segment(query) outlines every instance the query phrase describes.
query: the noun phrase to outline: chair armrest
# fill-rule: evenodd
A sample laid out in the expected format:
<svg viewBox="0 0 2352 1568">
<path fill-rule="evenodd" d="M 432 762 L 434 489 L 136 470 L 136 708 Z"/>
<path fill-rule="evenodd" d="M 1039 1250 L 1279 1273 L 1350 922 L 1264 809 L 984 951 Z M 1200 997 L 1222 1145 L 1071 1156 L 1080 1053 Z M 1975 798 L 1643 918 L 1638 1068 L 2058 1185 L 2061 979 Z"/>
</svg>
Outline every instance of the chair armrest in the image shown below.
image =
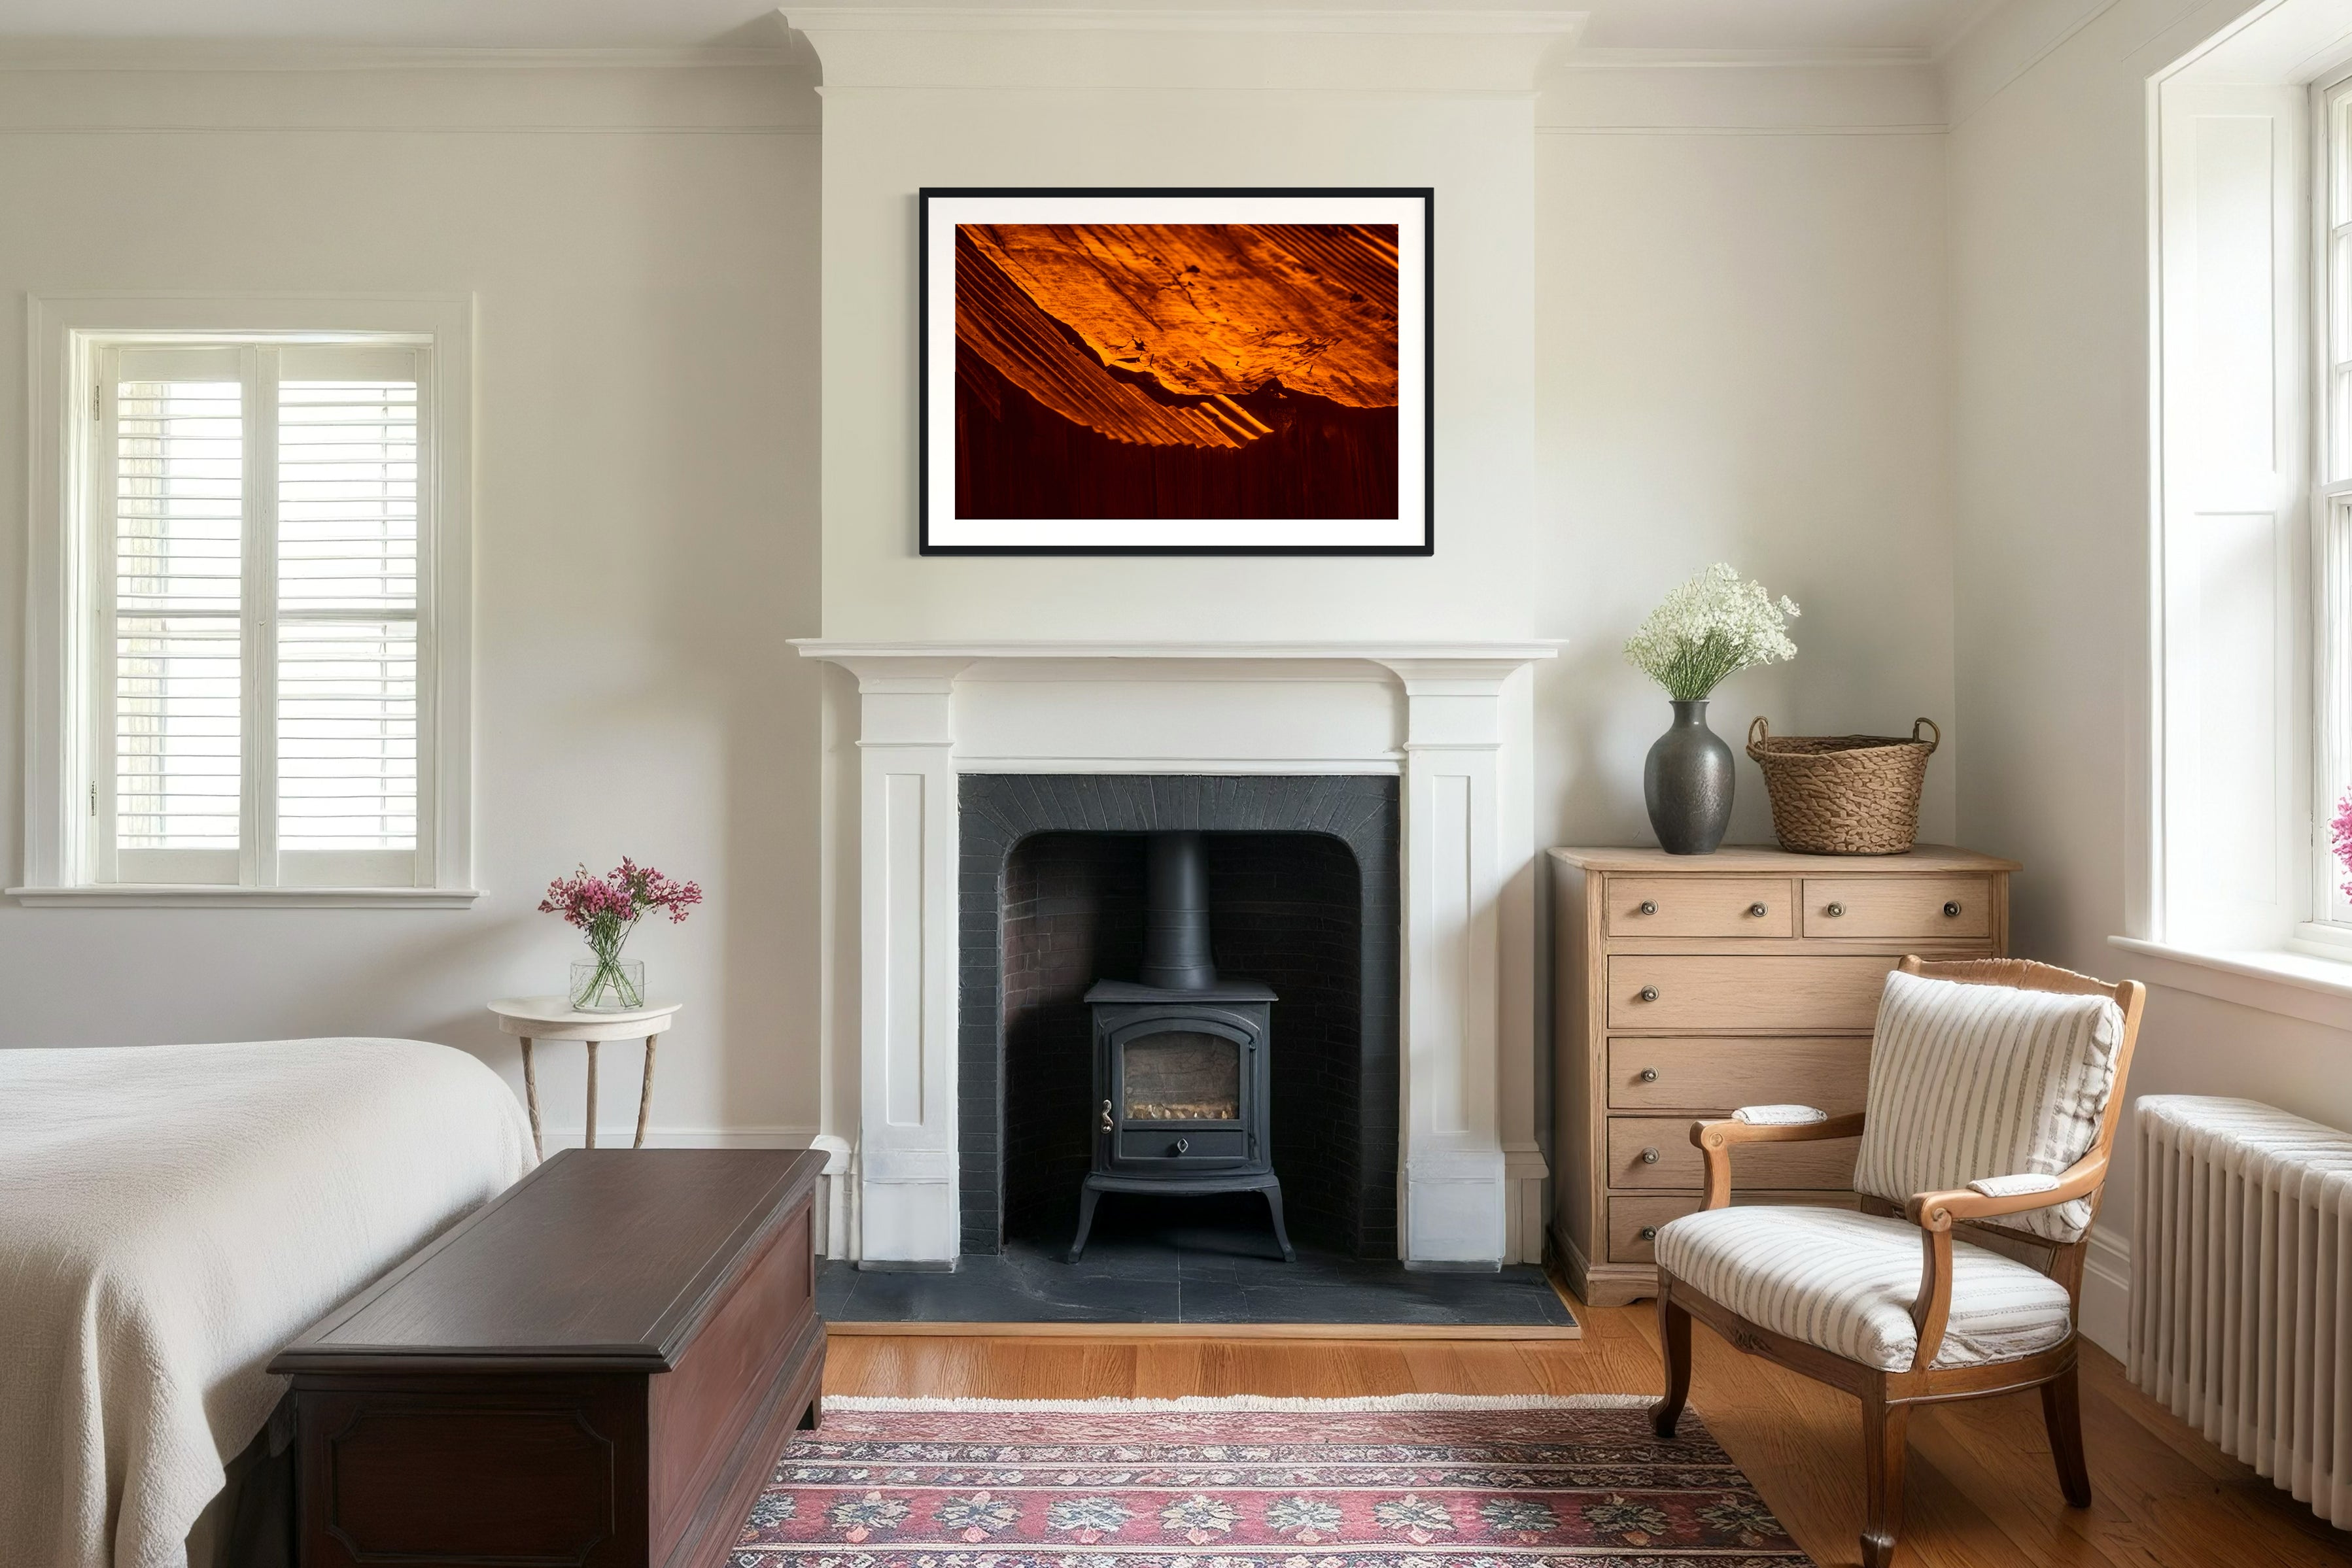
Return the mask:
<svg viewBox="0 0 2352 1568">
<path fill-rule="evenodd" d="M 2091 1195 L 2103 1184 L 2108 1163 L 2107 1150 L 2102 1147 L 2095 1149 L 2061 1174 L 2054 1186 L 1994 1197 L 1968 1188 L 1916 1194 L 1906 1204 L 1906 1216 L 1921 1229 L 1923 1243 L 1922 1282 L 1910 1312 L 1918 1338 L 1913 1370 L 1924 1370 L 1933 1364 L 1948 1322 L 1952 1278 L 1952 1226 L 1958 1221 L 1985 1219 L 2042 1208 Z"/>
<path fill-rule="evenodd" d="M 2059 1175 L 2054 1186 L 2000 1197 L 1989 1196 L 1969 1188 L 1916 1194 L 1906 1204 L 1906 1217 L 1924 1229 L 1948 1231 L 1955 1222 L 1985 1219 L 2051 1207 L 2091 1195 L 2103 1184 L 2108 1166 L 2107 1151 L 2097 1148 Z"/>
<path fill-rule="evenodd" d="M 1691 1142 L 1702 1151 L 1706 1161 L 1706 1194 L 1701 1208 L 1713 1209 L 1728 1206 L 1731 1186 L 1730 1147 L 1742 1143 L 1812 1141 L 1857 1135 L 1863 1131 L 1864 1117 L 1860 1112 L 1811 1124 L 1750 1124 L 1729 1118 L 1696 1122 L 1691 1129 Z"/>
</svg>

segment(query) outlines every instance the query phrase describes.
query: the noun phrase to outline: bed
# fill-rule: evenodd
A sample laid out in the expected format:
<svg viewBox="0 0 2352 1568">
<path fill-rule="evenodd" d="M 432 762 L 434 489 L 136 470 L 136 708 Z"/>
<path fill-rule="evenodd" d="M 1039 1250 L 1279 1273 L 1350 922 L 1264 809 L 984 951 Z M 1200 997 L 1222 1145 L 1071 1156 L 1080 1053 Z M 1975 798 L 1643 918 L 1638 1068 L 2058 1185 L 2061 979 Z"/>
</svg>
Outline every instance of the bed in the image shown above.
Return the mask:
<svg viewBox="0 0 2352 1568">
<path fill-rule="evenodd" d="M 178 1568 L 215 1544 L 226 1462 L 257 1443 L 284 1385 L 262 1370 L 276 1350 L 331 1307 L 519 1178 L 535 1164 L 528 1123 L 507 1085 L 481 1061 L 451 1048 L 405 1040 L 333 1039 L 137 1048 L 0 1051 L 0 1538 L 12 1568 Z"/>
</svg>

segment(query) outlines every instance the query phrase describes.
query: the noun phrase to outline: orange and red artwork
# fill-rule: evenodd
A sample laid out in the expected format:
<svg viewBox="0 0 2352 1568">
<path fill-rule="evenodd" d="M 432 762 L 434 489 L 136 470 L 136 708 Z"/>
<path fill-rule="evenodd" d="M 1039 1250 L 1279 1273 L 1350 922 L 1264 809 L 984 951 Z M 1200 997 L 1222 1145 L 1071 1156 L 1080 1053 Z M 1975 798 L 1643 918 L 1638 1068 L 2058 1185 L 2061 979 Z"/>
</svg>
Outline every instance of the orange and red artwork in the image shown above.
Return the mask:
<svg viewBox="0 0 2352 1568">
<path fill-rule="evenodd" d="M 1222 193 L 1204 195 L 926 192 L 925 550 L 1423 551 L 1427 550 L 1427 193 Z"/>
</svg>

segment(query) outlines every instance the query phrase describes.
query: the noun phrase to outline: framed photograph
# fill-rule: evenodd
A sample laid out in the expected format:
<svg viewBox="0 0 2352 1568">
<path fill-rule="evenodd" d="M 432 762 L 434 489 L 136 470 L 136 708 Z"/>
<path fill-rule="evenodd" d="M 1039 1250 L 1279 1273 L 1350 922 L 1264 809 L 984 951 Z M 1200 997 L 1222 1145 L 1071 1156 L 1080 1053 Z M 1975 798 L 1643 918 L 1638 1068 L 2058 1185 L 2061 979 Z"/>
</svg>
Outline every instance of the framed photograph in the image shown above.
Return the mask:
<svg viewBox="0 0 2352 1568">
<path fill-rule="evenodd" d="M 923 554 L 1429 554 L 1433 552 L 1433 193 L 1430 189 L 1168 190 L 926 189 L 920 195 L 920 548 Z"/>
</svg>

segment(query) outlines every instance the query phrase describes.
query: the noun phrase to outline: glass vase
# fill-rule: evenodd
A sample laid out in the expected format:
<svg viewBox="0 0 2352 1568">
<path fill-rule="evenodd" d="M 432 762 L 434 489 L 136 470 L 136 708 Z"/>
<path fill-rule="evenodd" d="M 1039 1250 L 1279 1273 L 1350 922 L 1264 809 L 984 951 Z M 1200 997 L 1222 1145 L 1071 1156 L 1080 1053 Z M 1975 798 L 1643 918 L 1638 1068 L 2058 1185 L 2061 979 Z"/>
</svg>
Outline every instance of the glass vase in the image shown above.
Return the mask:
<svg viewBox="0 0 2352 1568">
<path fill-rule="evenodd" d="M 574 1010 L 585 1012 L 620 1012 L 639 1009 L 645 1005 L 644 964 L 640 961 L 590 957 L 573 960 L 570 967 L 569 1003 Z"/>
</svg>

